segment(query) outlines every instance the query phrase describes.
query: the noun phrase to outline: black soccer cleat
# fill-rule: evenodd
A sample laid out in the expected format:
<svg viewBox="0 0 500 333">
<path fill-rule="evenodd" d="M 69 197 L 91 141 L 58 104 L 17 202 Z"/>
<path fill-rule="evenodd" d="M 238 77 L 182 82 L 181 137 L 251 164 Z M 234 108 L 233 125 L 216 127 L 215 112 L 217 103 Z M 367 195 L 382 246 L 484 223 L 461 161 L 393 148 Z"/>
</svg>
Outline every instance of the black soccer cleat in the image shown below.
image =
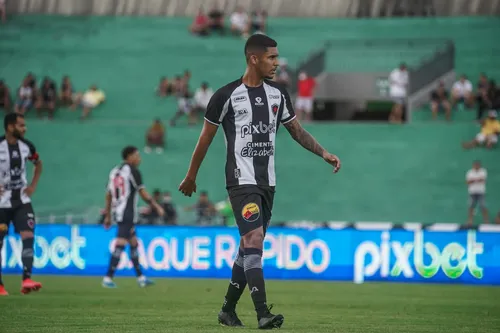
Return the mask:
<svg viewBox="0 0 500 333">
<path fill-rule="evenodd" d="M 238 317 L 235 311 L 225 312 L 221 310 L 218 315 L 218 321 L 222 326 L 237 327 L 244 327 L 244 326 L 241 321 Z"/>
<path fill-rule="evenodd" d="M 258 321 L 258 328 L 261 329 L 270 329 L 281 328 L 282 325 L 284 321 L 284 316 L 280 314 L 276 315 L 272 314 L 270 311 L 274 305 L 270 305 L 267 309 L 267 313 L 260 317 Z"/>
</svg>

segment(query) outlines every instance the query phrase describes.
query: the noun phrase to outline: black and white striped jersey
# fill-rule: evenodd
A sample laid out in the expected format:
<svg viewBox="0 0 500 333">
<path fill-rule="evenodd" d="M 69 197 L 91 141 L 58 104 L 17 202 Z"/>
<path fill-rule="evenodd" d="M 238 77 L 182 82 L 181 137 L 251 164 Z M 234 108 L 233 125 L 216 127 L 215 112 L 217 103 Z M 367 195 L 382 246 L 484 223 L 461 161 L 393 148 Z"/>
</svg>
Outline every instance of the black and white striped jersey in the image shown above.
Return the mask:
<svg viewBox="0 0 500 333">
<path fill-rule="evenodd" d="M 120 223 L 124 222 L 129 223 L 137 223 L 138 219 L 138 211 L 137 207 L 138 195 L 138 191 L 142 188 L 144 188 L 141 175 L 138 169 L 128 164 L 124 163 L 112 169 L 110 173 L 107 188 L 112 197 L 111 209 L 113 221 Z"/>
<path fill-rule="evenodd" d="M 0 197 L 0 208 L 14 208 L 21 204 L 30 203 L 31 201 L 30 197 L 24 194 L 24 190 L 28 185 L 26 174 L 26 162 L 31 161 L 36 164 L 39 159 L 35 146 L 29 141 L 25 139 L 18 139 L 16 144 L 9 144 L 4 135 L 0 139 L 0 183 L 3 188 L 3 192 Z"/>
<path fill-rule="evenodd" d="M 241 78 L 217 90 L 209 102 L 205 116 L 206 121 L 216 125 L 222 124 L 224 132 L 227 150 L 227 158 L 225 170 L 227 187 L 250 184 L 264 186 L 275 186 L 276 182 L 275 167 L 275 160 L 276 134 L 280 124 L 284 124 L 294 119 L 295 115 L 290 98 L 286 90 L 280 85 L 272 81 L 264 81 L 260 87 L 246 87 Z"/>
</svg>

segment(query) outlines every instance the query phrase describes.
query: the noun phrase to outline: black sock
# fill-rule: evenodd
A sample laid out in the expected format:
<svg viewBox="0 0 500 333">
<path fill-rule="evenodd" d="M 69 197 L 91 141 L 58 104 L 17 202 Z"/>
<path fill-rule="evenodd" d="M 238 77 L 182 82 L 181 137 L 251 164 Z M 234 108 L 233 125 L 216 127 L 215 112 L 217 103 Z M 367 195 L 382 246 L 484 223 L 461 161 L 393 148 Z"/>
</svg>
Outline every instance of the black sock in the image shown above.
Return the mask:
<svg viewBox="0 0 500 333">
<path fill-rule="evenodd" d="M 133 247 L 131 245 L 130 251 L 131 257 L 131 261 L 132 261 L 137 277 L 142 276 L 142 272 L 139 261 L 139 257 L 138 248 L 137 246 Z"/>
<path fill-rule="evenodd" d="M 3 285 L 2 277 L 2 273 L 1 269 L 2 269 L 1 265 L 2 261 L 2 256 L 1 256 L 3 244 L 3 236 L 1 236 L 2 238 L 0 240 L 0 285 Z"/>
<path fill-rule="evenodd" d="M 236 305 L 245 289 L 247 282 L 244 269 L 244 251 L 240 248 L 237 255 L 233 265 L 231 278 L 222 308 L 222 311 L 227 312 L 235 310 Z"/>
<path fill-rule="evenodd" d="M 22 255 L 23 271 L 22 279 L 24 280 L 30 278 L 31 278 L 32 269 L 33 265 L 34 250 L 33 249 L 34 242 L 34 238 L 27 238 L 22 241 L 23 245 Z"/>
<path fill-rule="evenodd" d="M 248 284 L 250 292 L 257 314 L 258 318 L 262 317 L 267 311 L 265 285 L 262 267 L 262 255 L 263 251 L 259 249 L 253 248 L 244 248 L 244 269 Z"/>
<path fill-rule="evenodd" d="M 124 251 L 125 246 L 121 245 L 116 245 L 114 250 L 110 259 L 109 267 L 106 276 L 111 278 L 114 276 L 117 265 L 118 266 L 122 252 Z"/>
</svg>

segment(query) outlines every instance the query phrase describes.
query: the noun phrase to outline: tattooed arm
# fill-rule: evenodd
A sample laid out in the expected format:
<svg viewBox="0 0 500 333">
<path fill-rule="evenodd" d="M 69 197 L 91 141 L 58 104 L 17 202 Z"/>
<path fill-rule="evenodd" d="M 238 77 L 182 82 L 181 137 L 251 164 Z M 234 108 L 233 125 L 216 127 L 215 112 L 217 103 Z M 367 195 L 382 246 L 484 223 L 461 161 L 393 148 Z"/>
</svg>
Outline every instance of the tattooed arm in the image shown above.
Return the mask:
<svg viewBox="0 0 500 333">
<path fill-rule="evenodd" d="M 341 163 L 339 158 L 335 155 L 331 154 L 322 147 L 312 135 L 303 128 L 297 119 L 294 119 L 289 122 L 284 124 L 285 128 L 286 128 L 294 140 L 300 144 L 304 148 L 321 157 L 328 163 L 334 166 L 334 172 L 336 173 L 340 168 Z"/>
</svg>

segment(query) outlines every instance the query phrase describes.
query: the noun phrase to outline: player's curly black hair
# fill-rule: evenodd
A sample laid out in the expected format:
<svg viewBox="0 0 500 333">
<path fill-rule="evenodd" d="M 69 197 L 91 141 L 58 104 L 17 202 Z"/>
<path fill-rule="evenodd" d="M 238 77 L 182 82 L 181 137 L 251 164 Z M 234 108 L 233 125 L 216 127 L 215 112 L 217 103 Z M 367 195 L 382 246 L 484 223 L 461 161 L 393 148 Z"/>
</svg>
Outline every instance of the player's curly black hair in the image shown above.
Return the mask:
<svg viewBox="0 0 500 333">
<path fill-rule="evenodd" d="M 125 160 L 131 155 L 135 153 L 138 149 L 137 147 L 133 146 L 126 146 L 126 147 L 122 149 L 122 153 L 121 153 L 123 160 Z"/>
</svg>

